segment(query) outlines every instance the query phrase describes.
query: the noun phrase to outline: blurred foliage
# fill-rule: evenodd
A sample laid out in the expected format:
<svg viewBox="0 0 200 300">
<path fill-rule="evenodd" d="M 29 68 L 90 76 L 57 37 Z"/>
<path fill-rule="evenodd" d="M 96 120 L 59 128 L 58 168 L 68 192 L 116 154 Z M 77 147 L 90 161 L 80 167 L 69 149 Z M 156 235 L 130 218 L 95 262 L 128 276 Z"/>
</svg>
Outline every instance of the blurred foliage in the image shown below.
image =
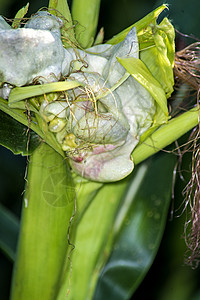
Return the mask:
<svg viewBox="0 0 200 300">
<path fill-rule="evenodd" d="M 173 218 L 169 212 L 168 221 L 159 252 L 150 270 L 142 283 L 134 295 L 133 300 L 141 300 L 147 298 L 157 300 L 193 300 L 200 299 L 199 283 L 200 269 L 194 270 L 184 264 L 184 257 L 186 249 L 183 237 L 185 217 L 182 204 L 183 200 L 182 191 L 186 184 L 190 174 L 191 155 L 188 154 L 183 157 L 183 162 L 181 166 L 182 173 L 184 180 L 181 179 L 178 171 L 177 178 L 174 188 L 174 199 L 172 200 L 171 211 L 173 211 Z M 99 24 L 99 30 L 103 25 L 105 32 L 105 39 L 107 40 L 125 28 L 137 21 L 154 8 L 162 4 L 164 1 L 142 0 L 138 1 L 128 0 L 102 0 Z M 28 158 L 14 155 L 7 149 L 0 147 L 0 201 L 5 207 L 14 213 L 18 219 L 20 216 L 20 210 L 24 187 L 24 179 L 27 161 Z M 173 23 L 176 29 L 185 34 L 200 37 L 200 20 L 199 16 L 200 6 L 200 0 L 168 0 L 169 10 L 165 12 L 168 17 Z M 0 287 L 2 300 L 7 300 L 9 293 L 12 264 L 3 253 L 0 253 Z M 0 0 L 0 13 L 8 18 L 13 18 L 18 10 L 27 3 L 27 1 L 7 0 Z M 37 11 L 42 6 L 47 6 L 49 1 L 43 0 L 32 0 L 30 4 L 29 15 Z M 187 134 L 182 140 L 182 142 L 187 141 Z"/>
<path fill-rule="evenodd" d="M 168 220 L 162 242 L 161 243 L 159 251 L 155 260 L 149 272 L 132 299 L 140 300 L 144 299 L 146 295 L 150 295 L 148 299 L 165 300 L 169 299 L 176 300 L 195 300 L 199 289 L 199 281 L 200 269 L 193 270 L 183 262 L 186 254 L 186 247 L 183 234 L 185 220 L 184 205 L 184 200 L 182 194 L 182 192 L 186 184 L 190 177 L 190 171 L 191 153 L 188 153 L 183 156 L 183 160 L 179 171 L 179 166 L 177 166 L 176 183 L 173 188 L 172 194 L 174 194 L 169 212 Z M 180 145 L 189 139 L 187 134 L 179 140 L 179 145 Z M 170 146 L 167 150 L 172 149 Z"/>
</svg>

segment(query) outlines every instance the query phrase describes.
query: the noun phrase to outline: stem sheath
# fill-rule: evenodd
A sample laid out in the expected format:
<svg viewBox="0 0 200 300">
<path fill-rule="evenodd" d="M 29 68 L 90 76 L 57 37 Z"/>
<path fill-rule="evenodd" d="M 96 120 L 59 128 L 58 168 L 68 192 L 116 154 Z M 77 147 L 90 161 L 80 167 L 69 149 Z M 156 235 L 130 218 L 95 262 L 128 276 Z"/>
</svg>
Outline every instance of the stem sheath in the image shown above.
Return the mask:
<svg viewBox="0 0 200 300">
<path fill-rule="evenodd" d="M 67 233 L 69 225 L 69 221 L 73 213 L 74 201 L 74 189 L 69 168 L 63 158 L 50 147 L 46 144 L 41 144 L 35 151 L 31 157 L 28 174 L 28 178 L 24 200 L 20 236 L 19 240 L 17 258 L 15 264 L 12 286 L 11 300 L 38 300 L 40 299 L 51 300 L 55 299 L 59 289 L 59 280 L 66 258 L 66 254 L 68 246 Z"/>
</svg>

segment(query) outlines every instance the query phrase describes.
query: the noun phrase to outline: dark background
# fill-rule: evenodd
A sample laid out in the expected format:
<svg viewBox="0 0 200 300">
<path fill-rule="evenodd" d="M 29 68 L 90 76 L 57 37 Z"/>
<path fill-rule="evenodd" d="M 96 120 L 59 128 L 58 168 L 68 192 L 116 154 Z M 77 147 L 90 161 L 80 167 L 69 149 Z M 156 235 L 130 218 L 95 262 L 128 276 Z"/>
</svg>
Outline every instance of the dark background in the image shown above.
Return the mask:
<svg viewBox="0 0 200 300">
<path fill-rule="evenodd" d="M 183 200 L 182 195 L 182 191 L 187 181 L 183 182 L 178 176 L 176 184 L 174 188 L 175 196 L 172 200 L 171 210 L 173 211 L 173 217 L 169 214 L 166 228 L 159 252 L 151 268 L 143 282 L 134 295 L 132 299 L 139 300 L 145 299 L 160 300 L 200 300 L 200 269 L 193 270 L 184 264 L 184 259 L 186 248 L 184 241 L 182 237 L 183 233 L 185 218 L 185 213 L 181 214 L 179 207 Z M 105 30 L 105 41 L 143 17 L 155 8 L 163 3 L 163 1 L 143 0 L 138 1 L 134 0 L 102 0 L 99 23 L 99 29 L 103 26 Z M 19 219 L 24 188 L 24 179 L 27 162 L 27 158 L 19 155 L 15 156 L 12 152 L 0 146 L 0 202 L 11 211 L 15 214 Z M 194 36 L 200 38 L 200 0 L 168 0 L 169 10 L 165 13 L 172 22 L 176 29 L 185 34 Z M 12 264 L 3 253 L 0 252 L 0 299 L 5 300 L 9 298 L 10 281 L 12 269 Z M 0 0 L 0 14 L 9 18 L 13 18 L 18 10 L 27 3 L 26 1 Z M 32 0 L 29 9 L 29 16 L 43 6 L 48 6 L 48 1 Z M 189 154 L 184 157 L 182 169 L 187 171 L 184 174 L 186 180 L 189 175 L 190 163 L 191 158 Z M 186 40 L 191 43 L 193 40 Z"/>
</svg>

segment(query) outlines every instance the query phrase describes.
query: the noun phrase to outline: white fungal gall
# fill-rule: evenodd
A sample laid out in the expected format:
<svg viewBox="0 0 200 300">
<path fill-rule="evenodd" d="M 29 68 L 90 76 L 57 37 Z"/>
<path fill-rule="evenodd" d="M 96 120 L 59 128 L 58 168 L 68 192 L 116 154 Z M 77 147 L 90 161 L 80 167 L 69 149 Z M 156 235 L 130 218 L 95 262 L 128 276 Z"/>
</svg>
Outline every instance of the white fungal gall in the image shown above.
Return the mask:
<svg viewBox="0 0 200 300">
<path fill-rule="evenodd" d="M 85 91 L 81 88 L 77 88 L 73 91 L 74 95 L 74 100 L 71 105 L 71 112 L 68 117 L 67 130 L 74 134 L 77 146 L 67 151 L 73 169 L 81 175 L 89 179 L 106 182 L 120 180 L 132 172 L 134 166 L 130 157 L 133 150 L 138 143 L 140 139 L 141 134 L 145 132 L 152 124 L 155 113 L 155 101 L 148 91 L 129 74 L 126 71 L 117 60 L 117 57 L 133 57 L 138 58 L 139 51 L 136 31 L 134 27 L 129 33 L 123 42 L 115 46 L 107 45 L 103 45 L 88 49 L 90 53 L 80 51 L 79 53 L 87 67 L 82 64 L 81 73 L 71 73 L 70 78 L 74 77 L 77 80 L 85 84 Z M 95 60 L 96 73 L 91 62 Z M 100 48 L 102 52 L 97 55 L 96 51 Z M 74 101 L 78 99 L 78 104 Z"/>
<path fill-rule="evenodd" d="M 6 22 L 2 16 L 0 16 L 0 30 L 11 29 L 10 25 Z"/>
<path fill-rule="evenodd" d="M 5 28 L 4 22 L 0 19 L 0 37 L 3 42 L 0 46 L 0 81 L 18 86 L 29 84 L 39 77 L 43 82 L 51 80 L 59 80 L 61 75 L 64 80 L 71 82 L 79 82 L 80 86 L 59 93 L 47 94 L 42 101 L 38 100 L 40 106 L 39 114 L 48 124 L 48 129 L 55 134 L 58 143 L 69 159 L 72 169 L 82 176 L 92 180 L 106 182 L 119 180 L 130 174 L 134 167 L 131 157 L 131 153 L 140 140 L 140 136 L 151 126 L 154 118 L 156 107 L 155 101 L 148 91 L 128 73 L 122 65 L 118 62 L 117 58 L 127 58 L 132 57 L 139 60 L 139 49 L 136 29 L 132 28 L 123 42 L 113 46 L 105 44 L 93 47 L 84 51 L 76 48 L 70 48 L 64 49 L 61 40 L 60 32 L 61 22 L 50 14 L 42 12 L 37 14 L 26 24 L 24 28 L 16 29 Z"/>
<path fill-rule="evenodd" d="M 62 20 L 60 18 L 56 17 L 49 13 L 44 11 L 39 11 L 41 12 L 36 13 L 25 25 L 24 27 L 38 30 L 47 30 L 56 34 L 59 36 L 60 36 L 60 28 L 62 28 L 63 24 Z"/>
<path fill-rule="evenodd" d="M 61 27 L 55 17 L 47 13 L 41 12 L 31 19 L 24 28 L 14 29 L 4 26 L 4 30 L 0 25 L 0 82 L 6 82 L 16 86 L 21 86 L 32 82 L 36 77 L 40 77 L 44 80 L 49 81 L 54 81 L 60 78 L 62 70 L 62 64 L 64 57 L 64 49 L 61 40 L 59 27 Z M 32 28 L 31 26 L 37 27 L 37 30 Z"/>
<path fill-rule="evenodd" d="M 66 116 L 66 109 L 68 106 L 67 102 L 65 101 L 54 101 L 49 103 L 45 100 L 42 104 L 40 108 L 40 113 L 47 122 L 50 121 L 51 121 L 56 117 L 61 118 L 65 118 Z"/>
</svg>

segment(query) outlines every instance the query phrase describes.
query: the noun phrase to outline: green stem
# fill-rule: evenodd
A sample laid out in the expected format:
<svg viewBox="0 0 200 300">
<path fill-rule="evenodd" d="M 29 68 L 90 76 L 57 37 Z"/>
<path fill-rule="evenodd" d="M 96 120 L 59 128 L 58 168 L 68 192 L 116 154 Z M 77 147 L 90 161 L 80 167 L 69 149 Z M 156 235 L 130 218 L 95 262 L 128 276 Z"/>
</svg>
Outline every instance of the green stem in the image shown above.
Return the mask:
<svg viewBox="0 0 200 300">
<path fill-rule="evenodd" d="M 59 289 L 59 280 L 66 258 L 66 254 L 68 247 L 68 242 L 67 233 L 69 225 L 69 221 L 73 213 L 75 193 L 71 176 L 68 166 L 61 156 L 46 144 L 43 144 L 36 149 L 31 158 L 29 166 L 28 178 L 23 207 L 22 219 L 18 250 L 14 271 L 12 285 L 11 300 L 28 300 L 26 299 L 37 300 L 41 299 L 50 300 L 55 300 Z"/>
<path fill-rule="evenodd" d="M 187 132 L 196 126 L 199 122 L 199 111 L 196 107 L 190 110 L 177 117 L 172 119 L 166 124 L 162 126 L 157 130 L 141 144 L 134 150 L 132 154 L 132 158 L 135 164 L 137 164 L 141 162 L 152 155 L 158 152 L 179 138 Z"/>
<path fill-rule="evenodd" d="M 78 21 L 78 23 L 75 27 L 76 38 L 80 44 L 83 48 L 87 48 L 93 44 L 96 32 L 98 21 L 100 6 L 100 0 L 73 0 L 72 7 L 72 17 L 75 25 Z"/>
</svg>

